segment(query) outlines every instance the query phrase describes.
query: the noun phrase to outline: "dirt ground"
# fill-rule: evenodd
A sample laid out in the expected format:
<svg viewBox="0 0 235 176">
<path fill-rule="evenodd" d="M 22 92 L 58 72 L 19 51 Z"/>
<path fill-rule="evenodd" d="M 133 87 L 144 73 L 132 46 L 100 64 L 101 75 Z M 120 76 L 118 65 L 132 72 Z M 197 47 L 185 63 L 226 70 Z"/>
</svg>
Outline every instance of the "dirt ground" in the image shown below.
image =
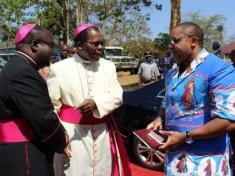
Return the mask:
<svg viewBox="0 0 235 176">
<path fill-rule="evenodd" d="M 137 85 L 138 83 L 138 74 L 132 75 L 130 75 L 130 72 L 118 72 L 117 74 L 118 76 L 118 80 L 122 87 L 123 86 L 130 86 Z"/>
</svg>

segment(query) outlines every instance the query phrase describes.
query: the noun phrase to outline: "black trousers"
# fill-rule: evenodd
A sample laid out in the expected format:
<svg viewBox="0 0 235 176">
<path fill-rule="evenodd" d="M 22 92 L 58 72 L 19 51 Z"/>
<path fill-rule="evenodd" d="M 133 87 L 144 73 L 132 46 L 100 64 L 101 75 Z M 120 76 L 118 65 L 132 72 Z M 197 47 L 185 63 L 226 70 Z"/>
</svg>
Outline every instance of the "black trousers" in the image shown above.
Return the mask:
<svg viewBox="0 0 235 176">
<path fill-rule="evenodd" d="M 40 144 L 28 142 L 21 142 L 19 143 L 0 143 L 0 175 L 3 176 L 54 176 L 53 163 L 53 161 L 54 153 L 50 152 Z"/>
</svg>

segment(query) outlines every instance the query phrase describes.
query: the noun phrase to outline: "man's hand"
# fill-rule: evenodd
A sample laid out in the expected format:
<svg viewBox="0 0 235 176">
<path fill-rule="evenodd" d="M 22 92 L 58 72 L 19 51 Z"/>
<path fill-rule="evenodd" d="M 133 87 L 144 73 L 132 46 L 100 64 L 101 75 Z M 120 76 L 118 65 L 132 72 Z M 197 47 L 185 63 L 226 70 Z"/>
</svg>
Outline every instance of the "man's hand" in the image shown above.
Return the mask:
<svg viewBox="0 0 235 176">
<path fill-rule="evenodd" d="M 65 134 L 66 142 L 67 145 L 66 146 L 64 150 L 64 154 L 69 158 L 73 157 L 72 156 L 71 154 L 72 152 L 72 151 L 70 143 L 68 134 Z"/>
<path fill-rule="evenodd" d="M 162 120 L 160 116 L 159 115 L 156 119 L 149 124 L 148 123 L 147 129 L 153 130 L 162 129 L 163 125 L 162 127 Z"/>
<path fill-rule="evenodd" d="M 85 99 L 80 106 L 77 107 L 78 111 L 79 109 L 81 113 L 86 113 L 90 112 L 96 108 L 96 105 L 94 100 L 92 99 Z"/>
<path fill-rule="evenodd" d="M 234 122 L 230 124 L 227 128 L 227 132 L 234 132 L 235 130 L 235 123 Z"/>
<path fill-rule="evenodd" d="M 168 131 L 160 130 L 160 132 L 159 130 L 160 134 L 167 135 L 168 137 L 168 138 L 166 142 L 167 143 L 165 143 L 158 148 L 161 150 L 170 150 L 178 146 L 183 143 L 184 143 L 184 142 L 186 138 L 186 134 L 183 132 L 172 131 Z"/>
</svg>

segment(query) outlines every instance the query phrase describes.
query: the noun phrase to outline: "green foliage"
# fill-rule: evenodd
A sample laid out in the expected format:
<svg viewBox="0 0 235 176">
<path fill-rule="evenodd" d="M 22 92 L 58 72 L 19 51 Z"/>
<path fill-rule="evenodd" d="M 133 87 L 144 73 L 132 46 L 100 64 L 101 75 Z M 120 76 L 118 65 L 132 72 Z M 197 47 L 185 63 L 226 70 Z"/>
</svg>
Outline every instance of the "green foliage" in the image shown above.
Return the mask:
<svg viewBox="0 0 235 176">
<path fill-rule="evenodd" d="M 218 41 L 222 40 L 220 38 L 221 32 L 223 32 L 224 24 L 225 17 L 224 17 L 221 15 L 216 15 L 208 17 L 201 16 L 199 12 L 195 12 L 197 13 L 191 13 L 187 14 L 187 18 L 183 21 L 189 21 L 193 22 L 197 24 L 201 27 L 204 32 L 204 44 L 206 48 L 210 50 L 211 49 L 211 45 L 213 41 Z"/>
<path fill-rule="evenodd" d="M 147 23 L 150 19 L 150 15 L 146 10 L 147 8 L 156 7 L 153 9 L 161 10 L 162 6 L 153 4 L 153 1 L 149 0 L 102 0 L 97 1 L 91 0 L 84 1 L 74 0 L 0 0 L 0 35 L 4 38 L 7 33 L 7 39 L 13 39 L 17 28 L 24 23 L 33 22 L 42 26 L 53 32 L 57 37 L 64 38 L 64 40 L 69 33 L 70 39 L 73 39 L 72 34 L 76 24 L 82 21 L 89 21 L 94 23 L 100 27 L 104 34 L 106 39 L 110 45 L 118 45 L 122 43 L 132 41 L 145 36 L 145 35 L 149 34 L 150 30 Z M 86 4 L 82 15 L 77 17 L 76 10 L 81 11 L 81 7 L 84 3 Z M 86 14 L 88 18 L 79 21 L 78 18 L 82 19 Z"/>
<path fill-rule="evenodd" d="M 223 32 L 224 28 L 224 26 L 222 25 L 218 25 L 216 28 L 217 31 L 222 32 Z"/>
<path fill-rule="evenodd" d="M 37 5 L 35 9 L 35 22 L 46 28 L 52 32 L 55 35 L 59 37 L 61 37 L 65 39 L 66 31 L 66 15 L 67 11 L 70 15 L 69 17 L 70 23 L 70 29 L 74 29 L 75 25 L 76 17 L 73 10 L 74 5 L 75 5 L 73 1 L 70 1 L 70 8 L 68 9 L 66 9 L 65 5 L 65 1 L 59 0 L 61 1 L 57 1 L 57 3 L 53 1 L 40 1 Z M 71 35 L 72 38 L 72 32 L 70 35 Z"/>
<path fill-rule="evenodd" d="M 145 37 L 134 40 L 128 41 L 128 42 L 123 44 L 124 49 L 128 54 L 132 56 L 137 55 L 139 58 L 143 56 L 144 52 L 149 51 L 153 52 L 157 50 L 156 49 L 154 45 L 152 40 L 148 38 L 143 38 Z"/>
<path fill-rule="evenodd" d="M 158 10 L 162 10 L 162 4 L 155 4 L 156 9 Z"/>
<path fill-rule="evenodd" d="M 31 17 L 31 13 L 26 10 L 29 6 L 30 4 L 28 0 L 0 0 L 0 29 L 5 32 L 5 34 L 3 34 L 7 36 L 7 38 L 13 38 L 16 31 L 16 29 L 18 26 L 18 25 L 23 23 Z"/>
<path fill-rule="evenodd" d="M 165 33 L 159 33 L 157 38 L 154 39 L 154 44 L 156 48 L 160 51 L 164 51 L 168 50 L 168 47 L 170 43 L 170 39 L 169 34 Z"/>
<path fill-rule="evenodd" d="M 150 6 L 152 4 L 151 0 L 143 0 L 143 4 L 146 6 Z"/>
<path fill-rule="evenodd" d="M 93 22 L 99 25 L 102 30 L 107 41 L 107 45 L 119 45 L 120 43 L 127 42 L 131 40 L 134 40 L 145 35 L 149 34 L 150 30 L 147 24 L 148 20 L 150 20 L 150 16 L 148 13 L 144 13 L 141 9 L 145 6 L 141 0 L 131 1 L 124 1 L 126 0 L 120 1 L 115 0 L 111 0 L 106 3 L 97 1 L 92 3 L 91 7 L 94 14 L 88 18 Z"/>
</svg>

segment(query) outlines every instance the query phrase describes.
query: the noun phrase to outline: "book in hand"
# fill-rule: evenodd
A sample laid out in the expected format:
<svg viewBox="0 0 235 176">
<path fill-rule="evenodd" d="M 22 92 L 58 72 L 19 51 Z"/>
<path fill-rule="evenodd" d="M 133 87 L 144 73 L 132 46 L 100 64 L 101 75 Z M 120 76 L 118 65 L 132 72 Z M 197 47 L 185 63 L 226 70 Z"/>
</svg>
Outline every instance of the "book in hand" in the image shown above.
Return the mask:
<svg viewBox="0 0 235 176">
<path fill-rule="evenodd" d="M 165 142 L 166 142 L 167 138 L 167 136 L 165 135 L 160 134 L 158 130 L 152 131 L 154 130 L 143 129 L 139 129 L 141 130 L 135 130 L 133 133 L 146 145 L 154 149 L 156 149 Z"/>
</svg>

